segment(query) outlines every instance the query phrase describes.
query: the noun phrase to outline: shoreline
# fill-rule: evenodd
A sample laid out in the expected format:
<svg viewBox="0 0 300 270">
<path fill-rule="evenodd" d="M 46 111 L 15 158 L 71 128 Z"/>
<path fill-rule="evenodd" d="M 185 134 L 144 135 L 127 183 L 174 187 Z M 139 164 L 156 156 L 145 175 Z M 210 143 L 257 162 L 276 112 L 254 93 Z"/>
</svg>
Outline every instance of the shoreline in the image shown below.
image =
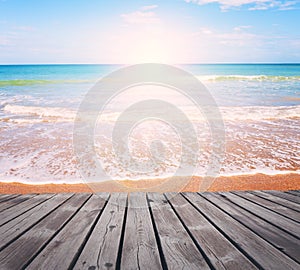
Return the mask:
<svg viewBox="0 0 300 270">
<path fill-rule="evenodd" d="M 26 184 L 18 182 L 0 182 L 0 194 L 16 194 L 39 193 L 81 193 L 104 192 L 144 192 L 148 191 L 175 192 L 197 192 L 203 178 L 194 176 L 188 182 L 183 178 L 176 179 L 171 183 L 167 183 L 167 179 L 159 179 L 132 181 L 128 180 L 118 181 L 108 181 L 100 183 L 92 183 L 88 185 L 84 183 L 78 184 Z M 300 174 L 291 173 L 291 174 L 268 175 L 259 173 L 260 174 L 248 175 L 224 176 L 217 177 L 206 191 L 217 192 L 215 191 L 262 190 L 300 190 Z M 160 187 L 164 184 L 163 188 Z"/>
</svg>

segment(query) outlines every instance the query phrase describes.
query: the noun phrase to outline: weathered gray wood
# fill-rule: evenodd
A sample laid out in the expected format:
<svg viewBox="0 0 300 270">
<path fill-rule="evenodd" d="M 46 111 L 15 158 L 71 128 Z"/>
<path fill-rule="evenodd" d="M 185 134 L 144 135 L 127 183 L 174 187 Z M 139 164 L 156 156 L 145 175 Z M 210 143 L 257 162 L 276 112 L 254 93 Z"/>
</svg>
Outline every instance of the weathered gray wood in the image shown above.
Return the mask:
<svg viewBox="0 0 300 270">
<path fill-rule="evenodd" d="M 261 238 L 247 228 L 243 226 L 237 221 L 205 199 L 198 194 L 192 193 L 184 193 L 185 196 L 206 216 L 221 230 L 242 250 L 250 257 L 259 264 L 262 268 L 267 269 L 277 270 L 288 269 L 292 270 L 297 269 L 299 265 L 294 261 L 275 248 L 270 244 Z"/>
<path fill-rule="evenodd" d="M 37 195 L 30 194 L 26 194 L 26 195 L 19 196 L 12 198 L 11 199 L 1 203 L 0 206 L 0 212 L 1 212 L 12 207 L 21 203 Z"/>
<path fill-rule="evenodd" d="M 13 219 L 23 214 L 29 210 L 35 207 L 46 200 L 54 196 L 54 194 L 40 194 L 42 195 L 35 196 L 31 198 L 20 203 L 14 207 L 5 210 L 0 213 L 0 226 L 4 225 L 4 224 Z"/>
<path fill-rule="evenodd" d="M 292 220 L 274 212 L 268 209 L 262 207 L 243 198 L 239 196 L 238 197 L 239 192 L 233 192 L 231 193 L 226 193 L 227 198 L 228 197 L 233 202 L 244 208 L 248 211 L 256 215 L 270 223 L 271 223 L 283 229 L 294 236 L 299 238 L 300 234 L 300 228 L 299 223 Z M 225 193 L 221 193 L 221 194 L 225 194 Z"/>
<path fill-rule="evenodd" d="M 127 195 L 126 193 L 112 193 L 107 205 L 106 206 L 90 237 L 76 263 L 74 269 L 115 269 L 117 260 L 122 228 L 123 226 L 124 215 L 126 207 Z"/>
<path fill-rule="evenodd" d="M 72 196 L 74 194 L 57 194 L 57 195 L 44 202 L 20 216 L 12 220 L 4 225 L 0 227 L 0 251 L 10 242 L 15 239 L 33 226 L 43 218 Z"/>
<path fill-rule="evenodd" d="M 206 193 L 201 195 L 216 205 L 221 208 L 242 224 L 247 227 L 253 231 L 258 235 L 295 260 L 299 263 L 300 261 L 300 256 L 299 249 L 300 241 L 289 234 L 272 225 L 240 207 L 233 203 L 226 193 L 218 194 L 210 193 Z"/>
<path fill-rule="evenodd" d="M 21 269 L 29 263 L 35 256 L 51 239 L 69 220 L 90 196 L 89 194 L 75 194 L 72 198 L 65 203 L 28 231 L 21 236 L 11 244 L 0 252 L 0 260 L 1 270 L 8 270 Z M 68 249 L 72 248 L 70 245 Z M 54 263 L 56 260 L 54 257 Z M 60 243 L 57 243 L 58 246 Z"/>
<path fill-rule="evenodd" d="M 157 244 L 156 241 L 153 227 L 148 207 L 147 199 L 145 193 L 132 193 L 129 195 L 128 210 L 125 231 L 123 247 L 122 251 L 121 264 L 121 269 L 146 269 L 153 270 L 162 268 Z"/>
<path fill-rule="evenodd" d="M 292 195 L 287 193 L 276 191 L 263 191 L 265 192 L 273 195 L 279 197 L 283 198 L 289 201 L 296 202 L 294 203 L 300 204 L 300 197 Z"/>
<path fill-rule="evenodd" d="M 16 197 L 20 196 L 20 194 L 3 194 L 0 199 L 0 203 L 4 202 Z"/>
<path fill-rule="evenodd" d="M 182 224 L 171 207 L 162 194 L 154 193 L 149 193 L 148 196 L 155 223 L 157 229 L 161 244 L 163 253 L 168 269 L 210 269 L 210 268 L 200 252 L 197 248 Z"/>
<path fill-rule="evenodd" d="M 273 202 L 280 205 L 284 206 L 298 212 L 300 212 L 300 205 L 294 202 L 288 201 L 287 200 L 270 194 L 260 191 L 249 191 L 253 194 L 255 194 L 255 195 Z"/>
<path fill-rule="evenodd" d="M 92 194 L 49 194 L 37 195 L 31 198 L 26 195 L 0 195 L 0 208 L 3 203 L 0 219 L 0 269 L 58 269 L 139 269 L 211 269 L 247 269 L 256 268 L 271 269 L 300 269 L 299 236 L 299 219 L 291 216 L 292 212 L 299 215 L 300 205 L 290 198 L 298 198 L 299 191 L 277 192 L 272 195 L 268 192 L 250 192 L 213 194 L 209 193 L 199 194 L 184 193 L 183 195 L 167 194 L 148 194 L 148 202 L 145 193 L 131 194 L 129 198 L 129 208 L 125 208 L 127 194 L 113 193 L 103 211 L 103 201 L 99 204 Z"/>
<path fill-rule="evenodd" d="M 230 242 L 202 215 L 179 193 L 167 193 L 166 196 L 188 229 L 209 259 L 214 268 L 219 269 L 239 269 L 242 265 L 244 269 L 258 269 Z"/>
<path fill-rule="evenodd" d="M 271 202 L 267 200 L 254 195 L 254 194 L 249 193 L 245 192 L 237 192 L 236 194 L 240 195 L 239 196 L 251 201 L 277 213 L 282 215 L 295 221 L 300 222 L 300 213 L 296 211 L 290 209 L 281 205 Z"/>
<path fill-rule="evenodd" d="M 106 202 L 109 197 L 109 193 L 98 193 L 100 194 L 93 195 L 68 224 L 61 230 L 32 262 L 26 269 L 47 269 L 51 270 L 58 269 L 69 269 L 78 257 L 79 253 L 83 247 L 84 242 L 88 236 L 88 234 L 101 212 L 106 203 Z"/>
<path fill-rule="evenodd" d="M 284 193 L 286 193 L 291 194 L 295 196 L 298 196 L 299 198 L 300 194 L 298 191 L 291 190 Z"/>
</svg>

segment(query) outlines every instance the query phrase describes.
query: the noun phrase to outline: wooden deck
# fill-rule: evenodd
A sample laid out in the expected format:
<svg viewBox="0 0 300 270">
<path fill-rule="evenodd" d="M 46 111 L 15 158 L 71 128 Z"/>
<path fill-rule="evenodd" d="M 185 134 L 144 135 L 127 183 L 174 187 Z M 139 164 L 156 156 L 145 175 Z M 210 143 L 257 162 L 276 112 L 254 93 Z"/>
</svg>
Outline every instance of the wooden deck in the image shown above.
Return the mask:
<svg viewBox="0 0 300 270">
<path fill-rule="evenodd" d="M 156 193 L 133 193 L 129 195 L 122 193 L 80 194 L 0 195 L 0 269 L 85 269 L 89 270 L 102 269 L 241 269 L 263 269 L 296 270 L 300 268 L 300 191 L 279 192 L 275 191 L 248 192 L 160 194 Z"/>
</svg>

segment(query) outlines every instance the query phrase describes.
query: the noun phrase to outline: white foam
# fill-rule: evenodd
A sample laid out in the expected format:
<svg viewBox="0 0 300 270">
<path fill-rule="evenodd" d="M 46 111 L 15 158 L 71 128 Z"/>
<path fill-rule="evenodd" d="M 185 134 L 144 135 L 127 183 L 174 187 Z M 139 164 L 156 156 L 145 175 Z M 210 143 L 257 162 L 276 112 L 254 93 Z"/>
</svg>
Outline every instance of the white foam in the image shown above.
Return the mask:
<svg viewBox="0 0 300 270">
<path fill-rule="evenodd" d="M 257 75 L 243 75 L 234 74 L 230 75 L 203 75 L 195 76 L 201 81 L 211 82 L 218 81 L 298 81 L 300 80 L 300 76 L 281 76 L 263 75 L 265 74 Z"/>
<path fill-rule="evenodd" d="M 42 181 L 38 180 L 26 180 L 13 176 L 4 178 L 0 176 L 0 182 L 7 183 L 16 183 L 14 182 L 32 185 L 36 185 L 59 184 L 88 184 L 89 182 L 81 178 L 71 178 L 63 180 L 62 179 L 53 181 L 54 180 L 46 180 Z M 300 170 L 295 171 L 263 170 L 255 170 L 251 171 L 245 172 L 227 173 L 224 173 L 214 176 L 215 178 L 220 177 L 249 176 L 258 174 L 262 174 L 268 176 L 290 175 L 288 174 L 296 175 L 300 175 Z M 137 177 L 128 179 L 120 177 L 114 177 L 114 179 L 109 178 L 97 181 L 99 183 L 111 180 L 117 181 L 128 180 L 132 181 L 151 180 L 159 180 L 172 177 L 170 173 L 169 175 L 162 175 L 158 177 L 153 176 Z M 199 177 L 205 177 L 206 175 L 196 174 L 192 176 Z M 192 177 L 190 176 L 182 175 L 182 177 Z"/>
<path fill-rule="evenodd" d="M 274 107 L 260 106 L 247 106 L 245 107 L 222 107 L 221 110 L 222 116 L 224 120 L 266 120 L 287 119 L 296 119 L 300 118 L 300 106 L 278 106 Z"/>
<path fill-rule="evenodd" d="M 251 175 L 262 174 L 272 176 L 281 175 L 296 174 L 300 174 L 300 170 L 278 170 L 270 169 L 264 168 L 266 169 L 255 169 L 241 172 L 239 171 L 234 172 L 230 173 L 222 173 L 218 176 L 232 177 L 230 176 L 242 176 Z"/>
<path fill-rule="evenodd" d="M 4 113 L 9 113 L 18 116 L 31 116 L 31 118 L 10 118 L 9 121 L 10 122 L 22 124 L 27 123 L 53 122 L 67 122 L 74 121 L 75 116 L 77 111 L 60 107 L 50 107 L 30 106 L 26 106 L 6 104 L 3 108 Z"/>
</svg>

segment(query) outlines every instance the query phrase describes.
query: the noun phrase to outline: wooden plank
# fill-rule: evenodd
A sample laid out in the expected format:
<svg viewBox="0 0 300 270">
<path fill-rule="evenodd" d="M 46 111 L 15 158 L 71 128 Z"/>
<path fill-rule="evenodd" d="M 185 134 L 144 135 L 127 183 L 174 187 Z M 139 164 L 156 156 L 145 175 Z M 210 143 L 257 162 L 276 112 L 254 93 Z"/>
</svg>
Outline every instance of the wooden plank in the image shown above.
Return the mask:
<svg viewBox="0 0 300 270">
<path fill-rule="evenodd" d="M 59 194 L 42 203 L 24 214 L 16 218 L 11 221 L 0 227 L 0 250 L 1 250 L 12 241 L 29 229 L 37 223 L 43 218 L 56 209 L 60 205 L 68 199 L 74 194 Z"/>
<path fill-rule="evenodd" d="M 42 195 L 35 196 L 19 204 L 12 208 L 7 209 L 1 212 L 0 215 L 0 226 L 1 226 L 13 219 L 25 213 L 29 210 L 35 207 L 46 200 L 54 196 L 54 194 L 40 194 Z"/>
<path fill-rule="evenodd" d="M 218 194 L 208 193 L 201 195 L 221 208 L 242 224 L 247 227 L 253 231 L 258 235 L 292 258 L 299 263 L 300 261 L 300 256 L 299 249 L 300 241 L 289 234 L 283 231 L 276 227 L 271 225 L 267 222 L 257 217 L 253 214 L 233 203 L 226 193 Z"/>
<path fill-rule="evenodd" d="M 125 232 L 121 261 L 121 269 L 150 269 L 148 270 L 162 269 L 161 262 L 152 222 L 145 193 L 131 193 L 129 196 L 128 208 Z"/>
<path fill-rule="evenodd" d="M 117 260 L 120 241 L 123 223 L 127 200 L 127 193 L 112 193 L 107 205 L 104 210 L 92 233 L 87 242 L 75 265 L 74 269 L 110 269 L 108 268 L 115 269 Z"/>
<path fill-rule="evenodd" d="M 299 191 L 291 191 L 293 190 L 285 192 L 286 193 L 294 195 L 299 197 L 300 195 Z"/>
<path fill-rule="evenodd" d="M 148 197 L 150 204 L 151 210 L 153 214 L 155 225 L 157 229 L 163 253 L 168 269 L 210 269 L 210 268 L 200 252 L 192 240 L 182 224 L 171 207 L 162 194 L 154 193 L 149 193 Z"/>
<path fill-rule="evenodd" d="M 255 194 L 255 195 L 268 200 L 276 203 L 291 209 L 295 211 L 300 212 L 300 208 L 299 204 L 295 203 L 296 202 L 291 202 L 279 197 L 277 197 L 273 195 L 260 191 L 249 191 L 253 194 Z"/>
<path fill-rule="evenodd" d="M 242 266 L 245 269 L 259 269 L 255 266 L 230 242 L 201 214 L 180 194 L 171 193 L 167 193 L 166 196 L 192 235 L 204 252 L 215 269 L 238 269 Z"/>
<path fill-rule="evenodd" d="M 0 260 L 1 270 L 6 270 L 23 269 L 36 255 L 57 233 L 74 215 L 79 208 L 85 203 L 90 196 L 89 194 L 76 194 L 65 203 L 28 231 L 22 235 L 5 249 L 1 251 L 0 256 Z M 69 245 L 68 249 L 71 248 Z"/>
<path fill-rule="evenodd" d="M 26 194 L 26 195 L 19 196 L 12 198 L 11 199 L 4 202 L 0 204 L 0 212 L 1 212 L 12 207 L 21 203 L 37 195 L 30 194 Z"/>
<path fill-rule="evenodd" d="M 19 194 L 4 194 L 6 195 L 2 195 L 2 197 L 0 199 L 0 203 L 7 201 L 18 196 L 22 196 Z"/>
<path fill-rule="evenodd" d="M 42 251 L 41 253 L 37 255 L 32 262 L 26 269 L 47 269 L 51 270 L 56 269 L 69 269 L 78 257 L 86 241 L 90 231 L 97 220 L 106 204 L 106 202 L 109 197 L 109 193 L 100 193 L 92 196 L 88 201 L 70 221 L 51 241 Z"/>
<path fill-rule="evenodd" d="M 300 204 L 300 197 L 295 196 L 287 193 L 276 191 L 263 191 L 265 192 L 281 198 L 285 199 L 289 201 L 296 202 L 294 203 Z"/>
<path fill-rule="evenodd" d="M 300 222 L 300 213 L 283 206 L 259 197 L 253 194 L 245 192 L 237 192 L 236 194 L 250 201 L 266 208 L 273 211 L 286 217 L 294 220 L 295 221 Z"/>
<path fill-rule="evenodd" d="M 231 201 L 235 203 L 257 216 L 274 225 L 279 227 L 287 232 L 291 234 L 295 237 L 299 239 L 300 232 L 300 228 L 299 223 L 296 222 L 292 220 L 274 212 L 268 209 L 262 207 L 243 198 L 239 196 L 238 197 L 239 192 L 234 192 L 230 193 L 226 193 L 226 196 L 226 197 L 230 198 Z M 221 194 L 225 194 L 225 193 L 221 193 Z"/>
<path fill-rule="evenodd" d="M 208 201 L 204 198 L 195 193 L 183 193 L 198 209 L 201 212 L 230 239 L 239 249 L 255 262 L 260 267 L 266 269 L 278 270 L 287 269 L 293 270 L 298 268 L 300 266 L 294 261 L 285 255 L 263 239 L 247 228 L 243 226 L 238 222 Z"/>
</svg>

